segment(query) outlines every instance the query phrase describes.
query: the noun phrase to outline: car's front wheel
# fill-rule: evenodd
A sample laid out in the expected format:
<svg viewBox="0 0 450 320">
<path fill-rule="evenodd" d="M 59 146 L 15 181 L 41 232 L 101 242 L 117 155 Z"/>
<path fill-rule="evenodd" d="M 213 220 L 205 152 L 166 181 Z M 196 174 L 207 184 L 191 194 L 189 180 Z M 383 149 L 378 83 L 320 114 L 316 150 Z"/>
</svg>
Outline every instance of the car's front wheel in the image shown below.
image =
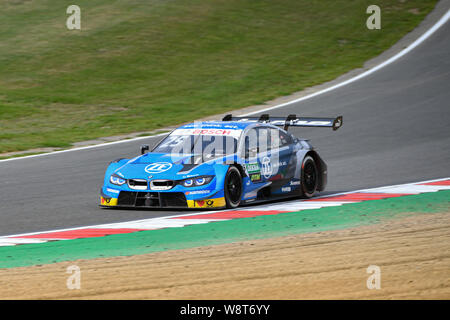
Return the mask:
<svg viewBox="0 0 450 320">
<path fill-rule="evenodd" d="M 314 160 L 311 156 L 306 156 L 303 160 L 302 164 L 301 177 L 301 183 L 302 195 L 307 198 L 313 197 L 316 192 L 318 185 L 318 170 L 316 164 Z"/>
<path fill-rule="evenodd" d="M 243 190 L 242 177 L 238 169 L 234 166 L 230 166 L 227 172 L 225 179 L 224 186 L 224 190 L 226 205 L 227 208 L 234 208 L 238 207 L 241 201 L 242 193 Z"/>
</svg>

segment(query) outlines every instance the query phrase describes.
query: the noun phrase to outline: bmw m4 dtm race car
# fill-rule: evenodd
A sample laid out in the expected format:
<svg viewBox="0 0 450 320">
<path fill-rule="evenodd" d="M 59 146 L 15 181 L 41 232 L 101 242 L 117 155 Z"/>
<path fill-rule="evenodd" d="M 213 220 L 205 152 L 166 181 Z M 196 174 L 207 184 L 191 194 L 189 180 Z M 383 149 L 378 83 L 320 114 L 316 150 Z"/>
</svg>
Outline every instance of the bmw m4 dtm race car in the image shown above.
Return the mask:
<svg viewBox="0 0 450 320">
<path fill-rule="evenodd" d="M 291 115 L 287 117 L 272 117 L 265 114 L 259 117 L 234 117 L 230 115 L 225 116 L 222 121 L 197 122 L 181 126 L 170 133 L 150 151 L 147 145 L 141 146 L 141 155 L 131 159 L 119 159 L 111 162 L 106 171 L 100 198 L 100 206 L 109 207 L 168 208 L 234 208 L 244 204 L 295 196 L 309 198 L 325 188 L 327 181 L 327 166 L 308 141 L 297 138 L 288 132 L 288 126 L 305 127 L 331 127 L 334 131 L 343 125 L 342 115 L 336 118 L 310 118 Z"/>
</svg>

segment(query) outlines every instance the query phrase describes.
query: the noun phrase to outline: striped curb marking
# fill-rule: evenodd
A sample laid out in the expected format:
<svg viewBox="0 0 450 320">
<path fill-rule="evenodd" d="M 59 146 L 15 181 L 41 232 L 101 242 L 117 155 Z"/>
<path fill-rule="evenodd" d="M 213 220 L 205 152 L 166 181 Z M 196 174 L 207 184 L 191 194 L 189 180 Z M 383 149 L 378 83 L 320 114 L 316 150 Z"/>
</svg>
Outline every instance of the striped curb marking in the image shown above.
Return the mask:
<svg viewBox="0 0 450 320">
<path fill-rule="evenodd" d="M 116 234 L 123 234 L 149 230 L 155 230 L 164 228 L 183 227 L 189 225 L 243 218 L 248 218 L 266 215 L 272 215 L 333 206 L 337 206 L 371 200 L 378 200 L 422 193 L 435 192 L 442 190 L 450 190 L 450 178 L 439 179 L 406 184 L 374 188 L 329 195 L 306 200 L 294 200 L 286 202 L 245 208 L 233 210 L 212 211 L 197 213 L 124 222 L 50 231 L 0 237 L 0 246 L 10 246 L 23 244 L 42 243 L 50 241 L 100 237 Z"/>
</svg>

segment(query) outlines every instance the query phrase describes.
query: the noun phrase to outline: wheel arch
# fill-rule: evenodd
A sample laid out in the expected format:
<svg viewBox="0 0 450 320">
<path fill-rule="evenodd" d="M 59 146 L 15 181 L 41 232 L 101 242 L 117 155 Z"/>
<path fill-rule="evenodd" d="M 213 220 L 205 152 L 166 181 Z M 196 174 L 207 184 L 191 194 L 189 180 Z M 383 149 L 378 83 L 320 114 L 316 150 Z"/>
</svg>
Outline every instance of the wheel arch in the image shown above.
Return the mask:
<svg viewBox="0 0 450 320">
<path fill-rule="evenodd" d="M 235 163 L 231 163 L 230 166 L 235 166 L 239 171 L 242 177 L 243 178 L 247 176 L 246 172 L 242 164 L 237 162 L 233 162 Z"/>
<path fill-rule="evenodd" d="M 323 191 L 325 188 L 327 184 L 327 165 L 315 150 L 309 150 L 305 155 L 305 157 L 310 156 L 313 158 L 318 170 L 319 174 L 319 179 L 317 189 L 317 191 Z"/>
<path fill-rule="evenodd" d="M 243 179 L 246 175 L 245 171 L 243 167 L 240 163 L 234 163 L 236 162 L 232 163 L 229 163 L 228 166 L 224 180 L 225 185 L 224 192 L 226 207 L 230 209 L 231 208 L 236 208 L 241 204 L 244 193 L 245 192 L 244 187 L 244 183 Z M 232 202 L 229 198 L 228 199 L 226 186 L 227 184 L 227 178 L 231 171 L 239 172 L 240 178 L 241 189 L 240 192 L 239 201 L 236 203 Z M 229 169 L 234 168 L 231 170 Z"/>
</svg>

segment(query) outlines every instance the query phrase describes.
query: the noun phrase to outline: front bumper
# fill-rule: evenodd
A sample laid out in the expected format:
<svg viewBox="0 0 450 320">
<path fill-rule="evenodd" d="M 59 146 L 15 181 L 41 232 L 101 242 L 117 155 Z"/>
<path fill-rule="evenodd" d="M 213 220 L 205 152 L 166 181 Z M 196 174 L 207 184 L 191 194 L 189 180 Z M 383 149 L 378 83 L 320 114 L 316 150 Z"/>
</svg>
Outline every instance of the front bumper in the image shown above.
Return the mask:
<svg viewBox="0 0 450 320">
<path fill-rule="evenodd" d="M 226 206 L 225 197 L 218 197 L 209 199 L 195 200 L 188 200 L 183 192 L 149 192 L 145 191 L 141 192 L 133 191 L 120 191 L 120 192 L 117 198 L 109 197 L 102 192 L 100 198 L 100 206 L 107 207 L 120 207 L 143 208 L 222 208 Z"/>
</svg>

